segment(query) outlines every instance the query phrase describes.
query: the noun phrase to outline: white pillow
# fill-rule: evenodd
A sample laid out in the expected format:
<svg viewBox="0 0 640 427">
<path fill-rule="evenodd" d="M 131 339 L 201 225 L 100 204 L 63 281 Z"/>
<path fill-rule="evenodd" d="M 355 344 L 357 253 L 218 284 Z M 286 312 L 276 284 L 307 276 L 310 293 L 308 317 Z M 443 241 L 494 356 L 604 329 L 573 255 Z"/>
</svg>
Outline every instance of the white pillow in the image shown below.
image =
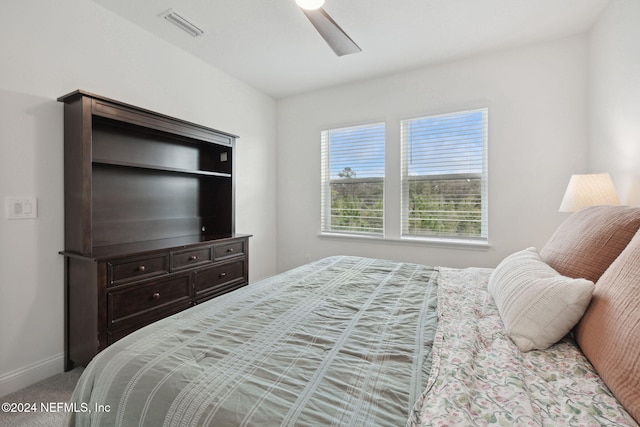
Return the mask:
<svg viewBox="0 0 640 427">
<path fill-rule="evenodd" d="M 541 259 L 536 248 L 532 247 L 506 257 L 491 274 L 488 285 L 488 291 L 496 303 L 507 333 L 520 350 L 524 352 L 535 349 L 545 349 L 557 342 L 567 334 L 580 319 L 589 305 L 594 288 L 594 283 L 585 279 L 575 279 L 562 276 Z"/>
</svg>

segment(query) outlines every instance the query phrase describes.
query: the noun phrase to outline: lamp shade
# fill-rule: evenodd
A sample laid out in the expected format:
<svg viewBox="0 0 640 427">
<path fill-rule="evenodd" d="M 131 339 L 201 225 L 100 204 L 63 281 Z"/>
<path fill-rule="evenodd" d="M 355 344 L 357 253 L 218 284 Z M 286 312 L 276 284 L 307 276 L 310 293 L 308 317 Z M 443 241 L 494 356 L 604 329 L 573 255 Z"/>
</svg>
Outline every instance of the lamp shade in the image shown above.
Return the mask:
<svg viewBox="0 0 640 427">
<path fill-rule="evenodd" d="M 619 199 L 611 179 L 608 173 L 594 174 L 572 175 L 564 195 L 559 211 L 562 212 L 574 212 L 588 206 L 603 205 L 620 205 Z"/>
</svg>

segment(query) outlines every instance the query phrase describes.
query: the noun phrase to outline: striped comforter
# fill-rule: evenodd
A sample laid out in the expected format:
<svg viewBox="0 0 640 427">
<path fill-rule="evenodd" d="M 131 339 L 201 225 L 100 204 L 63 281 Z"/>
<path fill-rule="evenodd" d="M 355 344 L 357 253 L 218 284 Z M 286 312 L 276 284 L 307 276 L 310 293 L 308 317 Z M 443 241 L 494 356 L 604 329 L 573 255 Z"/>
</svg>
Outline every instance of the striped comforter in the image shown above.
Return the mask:
<svg viewBox="0 0 640 427">
<path fill-rule="evenodd" d="M 436 270 L 422 265 L 353 257 L 330 257 L 258 282 L 146 327 L 116 343 L 98 355 L 85 370 L 72 398 L 78 408 L 88 408 L 68 416 L 69 425 L 122 426 L 142 425 L 161 426 L 323 425 L 405 425 L 413 404 L 425 388 L 429 377 L 431 348 L 436 327 Z"/>
</svg>

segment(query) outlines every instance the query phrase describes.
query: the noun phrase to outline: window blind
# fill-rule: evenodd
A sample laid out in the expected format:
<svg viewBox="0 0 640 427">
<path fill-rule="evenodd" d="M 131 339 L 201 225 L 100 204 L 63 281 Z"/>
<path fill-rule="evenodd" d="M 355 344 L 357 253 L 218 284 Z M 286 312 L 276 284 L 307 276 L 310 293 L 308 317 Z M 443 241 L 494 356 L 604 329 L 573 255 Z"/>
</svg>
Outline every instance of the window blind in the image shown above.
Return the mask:
<svg viewBox="0 0 640 427">
<path fill-rule="evenodd" d="M 488 202 L 487 167 L 488 109 L 473 110 L 401 121 L 402 171 L 402 193 L 401 197 L 402 237 L 470 239 L 488 240 Z"/>
<path fill-rule="evenodd" d="M 322 159 L 321 188 L 322 211 L 321 232 L 356 234 L 383 235 L 384 231 L 383 207 L 384 197 L 384 174 L 385 126 L 383 122 L 369 125 L 358 126 L 321 131 Z"/>
</svg>

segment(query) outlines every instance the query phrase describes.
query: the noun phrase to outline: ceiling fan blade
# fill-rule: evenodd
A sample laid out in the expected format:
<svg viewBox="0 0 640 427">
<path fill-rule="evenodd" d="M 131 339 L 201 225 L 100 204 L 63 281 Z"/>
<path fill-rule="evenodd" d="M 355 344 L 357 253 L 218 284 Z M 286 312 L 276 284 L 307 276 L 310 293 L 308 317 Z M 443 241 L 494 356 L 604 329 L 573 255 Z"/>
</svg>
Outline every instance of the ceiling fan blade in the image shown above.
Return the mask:
<svg viewBox="0 0 640 427">
<path fill-rule="evenodd" d="M 324 9 L 320 8 L 315 10 L 309 10 L 301 9 L 312 24 L 336 54 L 336 55 L 341 56 L 361 52 L 362 50 L 342 29 L 327 13 Z"/>
</svg>

